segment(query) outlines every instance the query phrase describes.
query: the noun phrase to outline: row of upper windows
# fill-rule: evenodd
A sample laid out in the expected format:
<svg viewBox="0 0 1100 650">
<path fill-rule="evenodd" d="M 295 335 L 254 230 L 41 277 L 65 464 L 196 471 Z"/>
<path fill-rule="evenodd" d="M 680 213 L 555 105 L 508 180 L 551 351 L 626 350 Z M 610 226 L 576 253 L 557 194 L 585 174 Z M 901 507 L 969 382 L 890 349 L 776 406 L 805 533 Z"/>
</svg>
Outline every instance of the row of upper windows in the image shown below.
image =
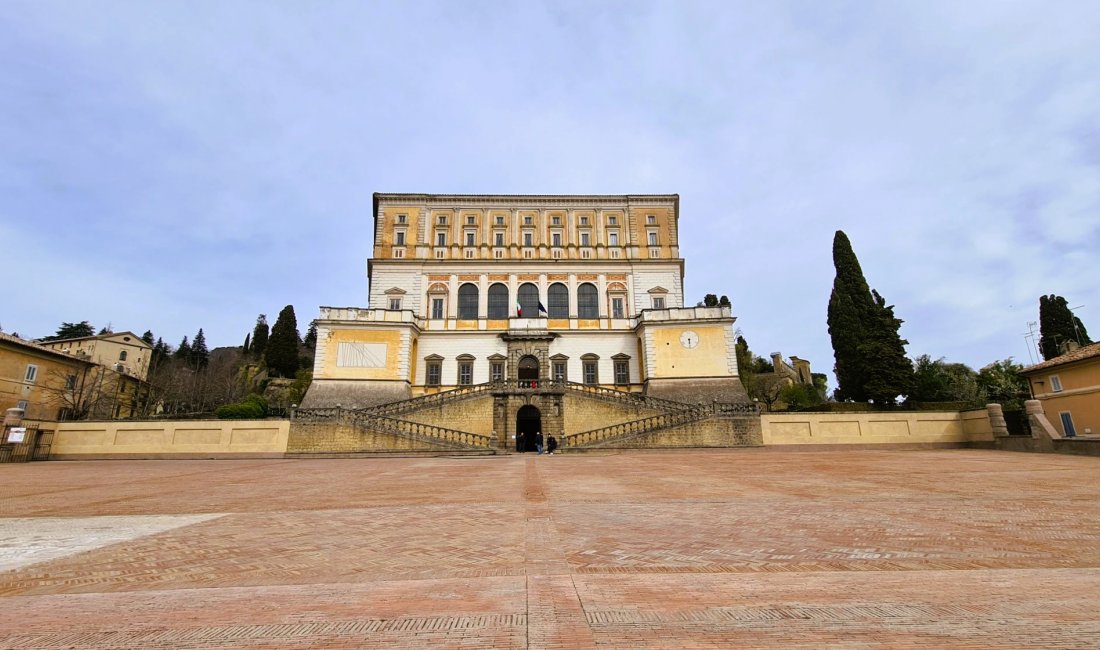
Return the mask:
<svg viewBox="0 0 1100 650">
<path fill-rule="evenodd" d="M 537 317 L 546 312 L 548 318 L 569 318 L 569 288 L 561 283 L 553 283 L 548 288 L 548 299 L 544 308 L 537 285 L 525 283 L 518 288 L 516 316 Z M 487 319 L 501 320 L 510 318 L 511 303 L 508 294 L 508 287 L 501 283 L 494 283 L 488 289 Z M 468 320 L 480 318 L 480 291 L 476 284 L 466 283 L 459 287 L 459 299 L 458 318 Z M 586 319 L 599 318 L 599 291 L 590 283 L 582 283 L 577 290 L 577 317 Z M 609 293 L 609 314 L 611 318 L 626 318 L 626 297 L 619 292 Z M 438 320 L 447 318 L 446 298 L 441 296 L 430 296 L 430 318 Z M 666 309 L 665 295 L 652 295 L 651 303 L 652 309 Z M 389 297 L 388 308 L 395 311 L 402 309 L 402 297 Z"/>
<path fill-rule="evenodd" d="M 449 231 L 436 231 L 434 245 L 439 246 L 447 246 L 449 239 Z M 394 234 L 394 245 L 403 246 L 407 245 L 406 231 L 397 229 Z M 493 234 L 493 245 L 500 247 L 506 246 L 505 232 L 496 230 Z M 522 236 L 522 245 L 530 247 L 535 245 L 534 231 L 523 231 Z M 477 246 L 477 232 L 472 230 L 464 232 L 465 240 L 465 246 Z M 619 232 L 615 231 L 607 231 L 607 246 L 620 246 Z M 552 232 L 549 244 L 554 247 L 561 247 L 563 243 L 563 232 Z M 581 231 L 578 245 L 584 247 L 592 245 L 591 233 L 587 231 Z M 658 231 L 649 231 L 647 235 L 647 243 L 651 246 L 661 245 Z"/>
<path fill-rule="evenodd" d="M 599 356 L 588 353 L 581 358 L 583 383 L 594 385 L 599 383 Z M 471 385 L 473 381 L 473 373 L 475 360 L 468 355 L 462 355 L 457 360 L 456 385 Z M 442 359 L 436 358 L 425 359 L 425 386 L 439 386 L 442 382 Z M 625 385 L 630 383 L 629 370 L 629 357 L 624 355 L 612 358 L 614 384 Z M 568 381 L 568 366 L 567 359 L 553 359 L 551 363 L 551 380 L 559 382 Z M 501 360 L 490 360 L 490 381 L 501 381 L 505 379 L 505 362 Z"/>
<path fill-rule="evenodd" d="M 507 226 L 507 216 L 497 215 L 493 217 L 494 226 Z M 449 215 L 435 215 L 435 225 L 449 225 Z M 616 226 L 620 224 L 617 215 L 607 215 L 604 223 L 609 226 Z M 524 215 L 521 220 L 524 226 L 535 226 L 535 217 L 531 215 Z M 465 215 L 464 220 L 465 225 L 478 225 L 478 217 L 474 215 Z M 408 214 L 401 213 L 396 215 L 396 224 L 401 225 L 408 224 Z M 646 214 L 646 225 L 657 225 L 657 216 L 653 214 Z M 562 225 L 562 217 L 554 214 L 550 219 L 550 225 L 557 226 Z M 590 216 L 578 216 L 578 225 L 583 226 L 590 225 Z"/>
</svg>

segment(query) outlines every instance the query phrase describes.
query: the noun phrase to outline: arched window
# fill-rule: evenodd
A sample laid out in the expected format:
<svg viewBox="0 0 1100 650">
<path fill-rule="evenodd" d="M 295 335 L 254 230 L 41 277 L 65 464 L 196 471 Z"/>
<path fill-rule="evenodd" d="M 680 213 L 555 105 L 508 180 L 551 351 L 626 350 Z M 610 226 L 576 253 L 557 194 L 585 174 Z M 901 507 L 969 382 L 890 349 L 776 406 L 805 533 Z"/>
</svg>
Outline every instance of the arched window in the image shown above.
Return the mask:
<svg viewBox="0 0 1100 650">
<path fill-rule="evenodd" d="M 548 314 L 549 318 L 569 318 L 569 298 L 568 289 L 565 284 L 559 283 L 552 283 L 548 289 Z"/>
<path fill-rule="evenodd" d="M 488 319 L 507 319 L 509 310 L 508 297 L 508 289 L 506 285 L 501 283 L 493 283 L 488 290 Z"/>
<path fill-rule="evenodd" d="M 459 286 L 458 297 L 459 301 L 458 310 L 458 319 L 478 319 L 478 309 L 479 291 L 477 285 L 470 283 L 466 283 Z"/>
<path fill-rule="evenodd" d="M 519 286 L 518 295 L 518 300 L 521 312 L 521 316 L 525 318 L 538 318 L 539 314 L 538 306 L 539 302 L 539 294 L 538 287 L 532 283 L 525 283 Z"/>
<path fill-rule="evenodd" d="M 578 311 L 578 317 L 591 319 L 599 317 L 598 292 L 595 286 L 590 283 L 583 283 L 577 288 Z"/>
<path fill-rule="evenodd" d="M 124 351 L 120 351 L 119 357 L 119 361 L 126 361 L 127 359 L 127 355 L 128 355 L 127 351 L 123 350 Z"/>
</svg>

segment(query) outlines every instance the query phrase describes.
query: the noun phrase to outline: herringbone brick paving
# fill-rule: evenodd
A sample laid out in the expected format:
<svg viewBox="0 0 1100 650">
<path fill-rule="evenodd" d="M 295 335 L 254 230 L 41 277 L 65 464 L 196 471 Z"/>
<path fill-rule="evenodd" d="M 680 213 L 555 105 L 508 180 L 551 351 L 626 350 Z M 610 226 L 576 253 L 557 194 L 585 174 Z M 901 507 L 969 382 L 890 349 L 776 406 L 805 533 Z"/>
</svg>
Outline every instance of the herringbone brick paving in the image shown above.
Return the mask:
<svg viewBox="0 0 1100 650">
<path fill-rule="evenodd" d="M 476 647 L 524 648 L 935 647 L 1100 647 L 1100 486 L 1097 459 L 973 450 L 812 452 L 733 450 L 505 457 L 306 460 L 65 462 L 4 466 L 0 473 L 0 553 L 14 569 L 0 573 L 0 648 L 249 648 Z"/>
</svg>

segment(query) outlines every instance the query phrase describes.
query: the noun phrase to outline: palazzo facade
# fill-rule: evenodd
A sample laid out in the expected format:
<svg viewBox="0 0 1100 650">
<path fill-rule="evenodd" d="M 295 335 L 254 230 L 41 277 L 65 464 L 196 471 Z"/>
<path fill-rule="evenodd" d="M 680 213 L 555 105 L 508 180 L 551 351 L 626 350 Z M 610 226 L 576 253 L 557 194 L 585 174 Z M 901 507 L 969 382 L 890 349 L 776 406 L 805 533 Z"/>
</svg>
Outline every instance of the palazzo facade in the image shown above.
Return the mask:
<svg viewBox="0 0 1100 650">
<path fill-rule="evenodd" d="M 599 426 L 605 419 L 622 419 L 596 404 L 568 399 L 572 395 L 615 397 L 613 390 L 686 404 L 748 402 L 738 378 L 732 316 L 728 307 L 684 307 L 683 264 L 678 243 L 679 195 L 445 195 L 377 193 L 373 201 L 373 254 L 366 264 L 369 295 L 367 307 L 321 307 L 313 381 L 302 408 L 368 409 L 436 393 L 466 394 L 482 386 L 487 398 L 481 410 L 455 402 L 441 418 L 492 437 L 503 447 L 532 430 L 560 436 Z"/>
</svg>

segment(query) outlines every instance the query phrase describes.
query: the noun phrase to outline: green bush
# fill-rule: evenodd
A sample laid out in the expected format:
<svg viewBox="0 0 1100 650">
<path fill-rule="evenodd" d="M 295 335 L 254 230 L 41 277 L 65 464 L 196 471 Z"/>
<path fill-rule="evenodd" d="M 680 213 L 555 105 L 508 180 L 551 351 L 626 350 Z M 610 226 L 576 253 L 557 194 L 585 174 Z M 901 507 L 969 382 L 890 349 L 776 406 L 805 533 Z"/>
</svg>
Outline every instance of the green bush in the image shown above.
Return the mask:
<svg viewBox="0 0 1100 650">
<path fill-rule="evenodd" d="M 265 398 L 260 394 L 252 393 L 243 398 L 241 402 L 242 405 L 251 405 L 258 409 L 261 414 L 261 417 L 266 417 L 269 412 L 268 404 Z"/>
<path fill-rule="evenodd" d="M 254 403 L 235 403 L 233 404 L 228 404 L 218 407 L 215 411 L 216 416 L 220 419 L 260 419 L 264 417 L 264 411 L 261 407 Z"/>
</svg>

